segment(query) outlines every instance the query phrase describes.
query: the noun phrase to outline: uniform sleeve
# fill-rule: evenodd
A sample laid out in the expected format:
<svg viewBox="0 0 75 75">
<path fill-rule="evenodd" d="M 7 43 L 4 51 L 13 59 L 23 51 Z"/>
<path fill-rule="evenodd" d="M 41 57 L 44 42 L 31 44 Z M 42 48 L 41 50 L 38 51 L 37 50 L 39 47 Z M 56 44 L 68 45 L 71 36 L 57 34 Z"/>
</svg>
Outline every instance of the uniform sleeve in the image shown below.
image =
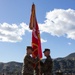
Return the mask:
<svg viewBox="0 0 75 75">
<path fill-rule="evenodd" d="M 36 59 L 31 57 L 32 56 L 29 56 L 24 59 L 34 64 L 35 63 L 37 63 L 39 61 L 36 57 Z"/>
<path fill-rule="evenodd" d="M 40 62 L 40 65 L 43 66 L 44 66 L 44 64 L 41 60 Z"/>
<path fill-rule="evenodd" d="M 22 75 L 24 75 L 24 73 L 25 63 L 23 63 L 22 70 Z"/>
<path fill-rule="evenodd" d="M 48 68 L 51 73 L 53 66 L 53 62 L 51 58 L 49 61 L 49 63 Z"/>
</svg>

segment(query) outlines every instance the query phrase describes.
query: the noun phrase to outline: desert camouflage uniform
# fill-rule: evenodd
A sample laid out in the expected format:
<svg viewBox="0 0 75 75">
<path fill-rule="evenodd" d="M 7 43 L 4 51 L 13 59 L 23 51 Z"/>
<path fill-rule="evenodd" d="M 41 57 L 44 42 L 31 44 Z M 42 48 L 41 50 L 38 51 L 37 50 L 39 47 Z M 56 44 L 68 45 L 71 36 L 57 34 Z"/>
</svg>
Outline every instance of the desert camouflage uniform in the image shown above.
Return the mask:
<svg viewBox="0 0 75 75">
<path fill-rule="evenodd" d="M 44 75 L 52 75 L 52 71 L 53 63 L 51 57 L 50 56 L 48 57 L 47 58 L 43 64 L 42 69 L 42 73 L 43 71 Z"/>
<path fill-rule="evenodd" d="M 28 55 L 26 55 L 24 59 L 23 67 L 22 71 L 22 75 L 33 75 L 34 71 L 34 69 L 33 64 L 39 61 L 37 60 L 39 59 L 35 59 Z"/>
</svg>

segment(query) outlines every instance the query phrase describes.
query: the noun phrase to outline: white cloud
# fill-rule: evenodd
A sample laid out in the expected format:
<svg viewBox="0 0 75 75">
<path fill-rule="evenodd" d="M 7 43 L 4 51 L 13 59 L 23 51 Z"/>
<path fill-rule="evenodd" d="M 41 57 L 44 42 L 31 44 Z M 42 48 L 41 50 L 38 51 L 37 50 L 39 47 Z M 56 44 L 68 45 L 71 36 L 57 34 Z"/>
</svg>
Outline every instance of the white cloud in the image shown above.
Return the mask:
<svg viewBox="0 0 75 75">
<path fill-rule="evenodd" d="M 29 31 L 28 25 L 24 24 L 26 23 L 22 23 L 19 25 L 13 24 L 11 25 L 7 23 L 2 23 L 4 24 L 0 24 L 0 41 L 5 42 L 18 42 L 22 40 L 22 35 L 26 34 L 25 33 L 25 30 L 28 30 Z"/>
<path fill-rule="evenodd" d="M 73 44 L 69 42 L 68 45 L 69 45 Z"/>
<path fill-rule="evenodd" d="M 54 10 L 46 13 L 46 19 L 43 24 L 39 24 L 41 32 L 45 32 L 51 34 L 51 35 L 61 37 L 59 36 L 64 36 L 68 38 L 73 39 L 75 40 L 75 10 L 71 9 L 63 10 L 65 9 L 54 9 Z"/>
<path fill-rule="evenodd" d="M 41 38 L 41 42 L 43 43 L 48 41 Z"/>
<path fill-rule="evenodd" d="M 22 36 L 25 35 L 25 31 L 27 31 L 31 32 L 31 29 L 30 31 L 29 26 L 24 23 L 20 23 L 20 25 L 14 24 L 2 23 L 4 24 L 0 24 L 0 41 L 5 42 L 20 42 L 22 40 Z M 47 40 L 41 39 L 42 44 L 43 43 L 48 41 Z"/>
</svg>

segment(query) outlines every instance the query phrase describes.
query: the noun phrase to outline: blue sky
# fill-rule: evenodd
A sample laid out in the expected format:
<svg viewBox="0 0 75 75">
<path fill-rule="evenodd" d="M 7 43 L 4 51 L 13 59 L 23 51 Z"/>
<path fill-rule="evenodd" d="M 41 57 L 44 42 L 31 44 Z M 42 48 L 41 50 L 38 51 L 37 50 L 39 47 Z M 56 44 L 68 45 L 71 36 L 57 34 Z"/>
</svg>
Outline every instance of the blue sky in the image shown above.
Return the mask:
<svg viewBox="0 0 75 75">
<path fill-rule="evenodd" d="M 0 0 L 0 62 L 5 62 L 14 61 L 23 62 L 23 59 L 26 53 L 26 46 L 31 45 L 31 32 L 28 27 L 30 18 L 31 11 L 31 7 L 34 2 L 36 6 L 36 15 L 37 19 L 41 34 L 42 44 L 42 51 L 46 48 L 50 48 L 51 50 L 51 57 L 54 58 L 60 57 L 64 57 L 71 53 L 75 52 L 75 21 L 75 1 L 73 0 L 47 0 L 49 1 L 45 0 Z M 44 59 L 44 56 L 43 57 Z"/>
</svg>

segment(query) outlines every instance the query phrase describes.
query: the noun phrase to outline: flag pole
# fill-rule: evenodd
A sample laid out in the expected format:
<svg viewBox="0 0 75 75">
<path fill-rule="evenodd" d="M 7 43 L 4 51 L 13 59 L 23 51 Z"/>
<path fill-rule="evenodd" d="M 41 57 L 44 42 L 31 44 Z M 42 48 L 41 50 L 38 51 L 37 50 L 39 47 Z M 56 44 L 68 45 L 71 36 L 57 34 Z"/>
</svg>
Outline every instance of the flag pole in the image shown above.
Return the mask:
<svg viewBox="0 0 75 75">
<path fill-rule="evenodd" d="M 42 58 L 42 49 L 41 49 L 40 31 L 39 31 L 39 28 L 37 23 L 37 20 L 36 21 L 35 4 L 34 3 L 32 4 L 32 9 L 31 9 L 31 17 L 30 17 L 30 23 L 29 23 L 29 27 L 32 30 L 32 46 L 34 50 L 32 55 L 34 58 L 38 56 L 39 59 L 39 62 L 38 62 L 38 67 L 37 67 L 39 72 L 38 72 L 38 75 L 42 75 L 40 74 L 41 73 L 41 68 L 40 69 L 41 65 L 40 65 L 40 58 Z M 34 73 L 35 73 L 35 70 Z M 36 74 L 33 74 L 36 75 Z M 39 67 L 39 68 L 38 67 Z"/>
<path fill-rule="evenodd" d="M 39 75 L 41 75 L 40 72 L 41 74 L 41 69 L 40 60 L 39 61 Z"/>
</svg>

